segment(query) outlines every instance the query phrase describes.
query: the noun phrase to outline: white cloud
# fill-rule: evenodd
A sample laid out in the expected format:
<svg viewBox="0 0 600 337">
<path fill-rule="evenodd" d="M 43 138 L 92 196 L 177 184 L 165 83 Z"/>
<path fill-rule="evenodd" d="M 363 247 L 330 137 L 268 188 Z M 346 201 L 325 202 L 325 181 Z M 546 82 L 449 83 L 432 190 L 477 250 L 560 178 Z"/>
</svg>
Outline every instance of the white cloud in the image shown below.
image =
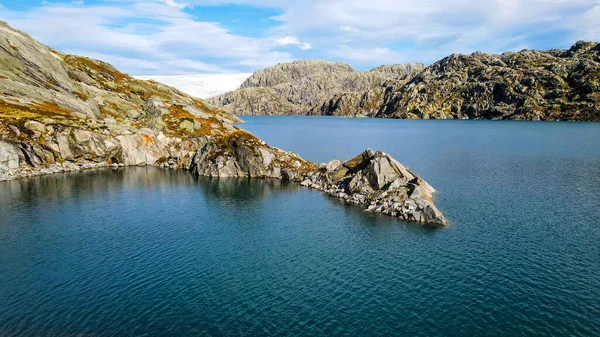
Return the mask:
<svg viewBox="0 0 600 337">
<path fill-rule="evenodd" d="M 285 37 L 274 39 L 276 40 L 274 41 L 283 46 L 286 46 L 292 44 L 300 44 L 300 41 L 295 37 L 291 36 L 287 36 Z"/>
<path fill-rule="evenodd" d="M 248 71 L 301 57 L 322 58 L 355 62 L 358 67 L 368 68 L 383 63 L 419 61 L 429 63 L 454 52 L 466 53 L 475 51 L 498 52 L 528 48 L 566 48 L 579 39 L 600 40 L 600 0 L 344 0 L 308 0 L 298 1 L 276 0 L 106 0 L 99 5 L 47 4 L 27 12 L 16 12 L 2 8 L 0 13 L 3 19 L 53 47 L 87 55 L 101 55 L 131 73 L 180 73 Z M 187 13 L 188 9 L 219 5 L 246 5 L 273 9 L 282 14 L 267 19 L 272 28 L 263 29 L 257 38 L 232 33 L 225 25 L 238 19 L 234 6 L 230 16 L 220 23 L 200 21 Z"/>
<path fill-rule="evenodd" d="M 341 25 L 343 26 L 340 26 L 340 30 L 342 30 L 344 32 L 352 33 L 361 32 L 361 30 L 354 27 L 349 26 L 345 25 Z"/>
<path fill-rule="evenodd" d="M 372 50 L 376 48 L 387 48 L 397 53 L 406 61 L 432 62 L 452 52 L 472 52 L 478 50 L 489 52 L 498 52 L 520 48 L 566 48 L 579 39 L 600 40 L 600 0 L 373 0 L 316 0 L 294 1 L 259 0 L 211 0 L 212 4 L 228 3 L 275 7 L 283 13 L 273 18 L 280 23 L 271 33 L 281 36 L 297 36 L 300 40 L 309 39 L 316 50 L 329 50 L 330 45 L 344 44 L 355 50 Z M 366 62 L 379 62 L 382 53 L 368 53 L 374 57 L 369 61 L 368 57 L 359 57 Z"/>
<path fill-rule="evenodd" d="M 310 50 L 312 49 L 312 45 L 308 43 L 304 42 L 306 43 L 301 43 L 299 47 L 300 49 L 305 51 Z"/>
<path fill-rule="evenodd" d="M 402 56 L 398 53 L 388 48 L 382 48 L 378 47 L 374 48 L 353 48 L 347 45 L 340 45 L 335 49 L 329 50 L 329 53 L 336 58 L 346 61 L 362 63 L 363 62 L 374 62 L 378 64 L 385 64 L 402 63 Z"/>
<path fill-rule="evenodd" d="M 312 49 L 312 45 L 309 43 L 305 42 L 301 42 L 297 37 L 293 36 L 286 36 L 279 38 L 275 38 L 275 42 L 279 45 L 284 47 L 287 46 L 292 45 L 297 46 L 302 50 L 308 50 Z"/>
<path fill-rule="evenodd" d="M 108 1 L 104 4 L 92 6 L 75 6 L 67 4 L 50 4 L 27 11 L 16 11 L 2 10 L 2 18 L 16 28 L 24 31 L 44 43 L 59 50 L 102 59 L 110 62 L 124 71 L 134 74 L 171 74 L 228 72 L 239 69 L 250 70 L 269 66 L 275 63 L 293 61 L 293 56 L 286 52 L 278 51 L 271 38 L 254 38 L 233 34 L 219 23 L 197 21 L 182 10 L 180 3 L 160 0 L 152 1 L 127 0 L 118 2 Z"/>
<path fill-rule="evenodd" d="M 179 9 L 183 9 L 187 7 L 188 6 L 184 3 L 178 3 L 173 0 L 164 0 L 165 4 L 170 7 L 178 8 Z"/>
</svg>

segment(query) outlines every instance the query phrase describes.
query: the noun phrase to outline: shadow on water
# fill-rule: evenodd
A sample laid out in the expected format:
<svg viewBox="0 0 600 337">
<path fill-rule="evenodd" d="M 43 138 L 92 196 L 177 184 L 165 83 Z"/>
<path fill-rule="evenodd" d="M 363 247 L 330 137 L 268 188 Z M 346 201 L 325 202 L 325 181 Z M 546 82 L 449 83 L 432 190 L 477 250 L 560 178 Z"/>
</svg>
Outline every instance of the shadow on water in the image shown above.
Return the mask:
<svg viewBox="0 0 600 337">
<path fill-rule="evenodd" d="M 302 187 L 295 183 L 276 179 L 218 178 L 197 177 L 184 170 L 167 170 L 151 167 L 130 167 L 117 170 L 103 169 L 61 173 L 0 182 L 0 203 L 4 215 L 18 218 L 20 214 L 34 214 L 39 212 L 41 199 L 45 206 L 62 204 L 66 202 L 76 204 L 86 202 L 98 196 L 116 197 L 126 191 L 138 190 L 145 191 L 156 199 L 160 191 L 179 189 L 187 190 L 197 188 L 202 194 L 195 197 L 220 203 L 219 207 L 237 208 L 265 202 L 270 197 L 276 205 L 278 198 L 273 198 L 283 193 L 285 200 L 296 203 L 307 212 L 322 212 L 331 208 L 326 205 L 334 205 L 335 217 L 343 217 L 343 221 L 350 225 L 355 223 L 372 231 L 384 231 L 401 228 L 417 234 L 434 235 L 440 228 L 424 227 L 383 215 L 366 212 L 361 206 L 349 204 L 340 199 Z"/>
</svg>

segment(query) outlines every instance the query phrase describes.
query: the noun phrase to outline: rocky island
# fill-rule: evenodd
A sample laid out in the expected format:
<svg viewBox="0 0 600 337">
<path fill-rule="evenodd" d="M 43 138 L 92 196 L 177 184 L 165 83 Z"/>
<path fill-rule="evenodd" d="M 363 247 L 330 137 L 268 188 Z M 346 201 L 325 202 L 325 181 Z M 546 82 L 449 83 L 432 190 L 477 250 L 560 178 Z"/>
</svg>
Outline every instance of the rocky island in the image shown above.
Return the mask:
<svg viewBox="0 0 600 337">
<path fill-rule="evenodd" d="M 299 61 L 283 64 L 257 71 L 237 90 L 209 99 L 214 105 L 237 115 L 323 115 L 415 119 L 488 119 L 523 120 L 600 121 L 600 43 L 579 41 L 568 50 L 550 50 L 546 51 L 526 50 L 495 55 L 478 52 L 469 55 L 453 54 L 429 66 L 420 64 L 388 65 L 379 67 L 366 72 L 355 72 L 349 65 L 322 61 Z"/>
<path fill-rule="evenodd" d="M 157 82 L 138 80 L 103 62 L 60 52 L 45 46 L 22 32 L 13 29 L 5 23 L 0 24 L 0 181 L 35 175 L 95 168 L 146 165 L 189 170 L 197 175 L 220 178 L 230 177 L 273 178 L 293 181 L 355 204 L 363 205 L 367 210 L 425 224 L 443 226 L 448 222 L 432 202 L 434 189 L 418 176 L 384 153 L 369 150 L 347 162 L 335 161 L 320 165 L 305 160 L 293 153 L 271 147 L 253 135 L 235 126 L 241 120 L 231 113 Z"/>
</svg>

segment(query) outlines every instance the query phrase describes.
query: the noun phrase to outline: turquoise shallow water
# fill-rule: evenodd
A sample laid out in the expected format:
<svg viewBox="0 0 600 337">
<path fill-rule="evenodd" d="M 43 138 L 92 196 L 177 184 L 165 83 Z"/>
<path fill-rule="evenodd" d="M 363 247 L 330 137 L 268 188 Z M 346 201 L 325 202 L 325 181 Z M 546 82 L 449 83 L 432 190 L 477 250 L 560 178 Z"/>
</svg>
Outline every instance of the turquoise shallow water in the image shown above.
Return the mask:
<svg viewBox="0 0 600 337">
<path fill-rule="evenodd" d="M 382 216 L 369 214 L 314 191 L 274 180 L 200 180 L 185 172 L 145 168 L 65 174 L 0 183 L 0 336 L 41 336 L 214 335 L 218 336 L 299 335 L 515 336 L 600 335 L 600 124 L 461 121 L 398 121 L 358 119 L 290 117 L 249 117 L 244 127 L 275 146 L 291 150 L 310 160 L 348 159 L 368 147 L 386 151 L 424 177 L 438 190 L 435 202 L 451 221 L 451 227 L 434 231 Z"/>
</svg>

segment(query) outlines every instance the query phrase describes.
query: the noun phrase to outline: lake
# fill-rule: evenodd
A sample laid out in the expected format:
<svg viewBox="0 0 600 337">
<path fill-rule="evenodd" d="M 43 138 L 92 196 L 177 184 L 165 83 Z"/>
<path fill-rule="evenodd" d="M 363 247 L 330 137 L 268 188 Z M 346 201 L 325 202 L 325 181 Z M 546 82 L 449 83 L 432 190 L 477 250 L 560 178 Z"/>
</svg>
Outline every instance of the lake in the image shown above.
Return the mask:
<svg viewBox="0 0 600 337">
<path fill-rule="evenodd" d="M 177 336 L 186 335 L 245 336 L 386 335 L 427 336 L 600 336 L 600 123 L 469 121 L 419 121 L 314 117 L 246 117 L 244 127 L 270 144 L 318 162 L 352 158 L 366 148 L 385 151 L 437 188 L 435 203 L 451 222 L 448 228 L 432 229 L 363 211 L 359 208 L 291 183 L 269 180 L 195 178 L 187 172 L 145 168 L 88 171 L 0 182 L 0 336 Z"/>
</svg>

